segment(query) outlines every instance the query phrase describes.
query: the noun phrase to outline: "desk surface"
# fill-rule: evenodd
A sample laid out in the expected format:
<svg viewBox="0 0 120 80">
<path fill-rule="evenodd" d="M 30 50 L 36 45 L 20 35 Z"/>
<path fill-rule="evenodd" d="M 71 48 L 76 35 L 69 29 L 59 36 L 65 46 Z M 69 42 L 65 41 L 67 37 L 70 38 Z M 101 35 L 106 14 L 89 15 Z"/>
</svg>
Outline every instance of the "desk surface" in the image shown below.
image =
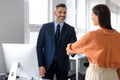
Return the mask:
<svg viewBox="0 0 120 80">
<path fill-rule="evenodd" d="M 21 77 L 22 78 L 18 78 L 15 80 L 36 80 L 36 79 L 30 79 Z M 37 80 L 48 80 L 50 79 L 46 79 L 40 78 L 41 79 L 37 79 Z"/>
<path fill-rule="evenodd" d="M 87 56 L 83 54 L 76 54 L 74 57 L 70 56 L 69 59 L 73 60 L 85 58 Z"/>
<path fill-rule="evenodd" d="M 79 60 L 84 58 L 87 57 L 83 54 L 76 54 L 74 57 L 70 56 L 69 59 L 71 60 L 75 60 L 76 62 L 76 80 L 79 80 L 78 77 L 79 79 L 78 74 L 78 70 L 79 66 L 78 68 L 79 62 Z"/>
</svg>

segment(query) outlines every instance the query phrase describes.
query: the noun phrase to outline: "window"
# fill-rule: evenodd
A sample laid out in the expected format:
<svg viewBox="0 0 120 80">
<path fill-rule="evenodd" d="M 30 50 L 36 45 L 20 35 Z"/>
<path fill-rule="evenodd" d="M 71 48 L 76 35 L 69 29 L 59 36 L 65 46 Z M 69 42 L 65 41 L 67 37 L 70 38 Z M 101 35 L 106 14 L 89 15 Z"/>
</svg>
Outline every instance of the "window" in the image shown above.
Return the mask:
<svg viewBox="0 0 120 80">
<path fill-rule="evenodd" d="M 25 0 L 25 43 L 36 43 L 38 35 L 39 29 L 40 29 L 42 24 L 45 23 L 46 23 L 52 20 L 52 11 L 51 13 L 52 9 L 52 2 L 54 1 L 50 0 Z"/>
<path fill-rule="evenodd" d="M 118 24 L 117 28 L 119 29 L 117 29 L 120 33 L 120 22 L 119 24 L 120 18 L 120 14 L 118 14 L 118 18 L 117 23 L 118 21 L 117 26 Z"/>
<path fill-rule="evenodd" d="M 30 24 L 39 24 L 39 25 L 43 23 L 48 22 L 48 0 L 29 0 L 29 11 L 28 16 L 29 14 L 29 21 L 28 19 L 29 23 Z M 44 15 L 43 16 L 43 14 L 44 14 Z"/>
<path fill-rule="evenodd" d="M 115 12 L 111 12 L 111 24 L 113 28 L 117 30 L 117 14 Z"/>
<path fill-rule="evenodd" d="M 77 26 L 76 24 L 77 28 L 80 28 L 78 29 L 82 31 L 80 32 L 86 32 L 87 25 L 86 24 L 86 20 L 87 16 L 86 18 L 87 12 L 87 3 L 86 5 L 87 1 L 85 0 L 78 0 L 77 3 L 77 18 L 76 16 L 77 20 L 77 24 L 76 22 Z"/>
<path fill-rule="evenodd" d="M 76 0 L 66 0 L 67 11 L 67 15 L 66 22 L 72 26 L 75 27 L 76 26 L 76 22 L 75 24 L 76 20 L 76 5 L 75 7 L 76 3 Z"/>
<path fill-rule="evenodd" d="M 98 26 L 94 26 L 92 21 L 91 18 L 92 9 L 95 5 L 100 4 L 100 3 L 105 4 L 105 0 L 91 0 L 90 3 L 89 7 L 90 11 L 88 12 L 89 14 L 89 19 L 88 17 L 89 21 L 88 25 L 89 23 L 88 31 L 92 31 L 98 29 L 100 27 Z"/>
<path fill-rule="evenodd" d="M 85 24 L 87 24 L 86 20 L 87 16 L 86 18 L 87 13 L 86 15 L 87 7 L 86 3 L 87 5 L 87 0 L 66 0 L 67 10 L 67 15 L 66 22 L 74 27 L 75 27 L 77 35 L 77 38 L 80 38 L 85 32 L 86 34 L 87 29 L 86 31 L 87 25 Z"/>
</svg>

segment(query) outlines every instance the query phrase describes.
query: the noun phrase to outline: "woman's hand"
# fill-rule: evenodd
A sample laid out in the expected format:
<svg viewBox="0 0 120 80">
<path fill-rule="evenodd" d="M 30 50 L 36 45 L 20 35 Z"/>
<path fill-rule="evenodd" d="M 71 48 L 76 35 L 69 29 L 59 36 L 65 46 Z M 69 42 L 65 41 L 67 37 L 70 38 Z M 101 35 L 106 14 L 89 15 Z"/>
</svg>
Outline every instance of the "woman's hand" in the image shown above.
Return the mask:
<svg viewBox="0 0 120 80">
<path fill-rule="evenodd" d="M 70 45 L 72 44 L 68 44 L 66 49 L 67 51 L 67 55 L 69 55 L 74 54 L 74 52 L 73 54 L 71 50 L 70 49 Z"/>
</svg>

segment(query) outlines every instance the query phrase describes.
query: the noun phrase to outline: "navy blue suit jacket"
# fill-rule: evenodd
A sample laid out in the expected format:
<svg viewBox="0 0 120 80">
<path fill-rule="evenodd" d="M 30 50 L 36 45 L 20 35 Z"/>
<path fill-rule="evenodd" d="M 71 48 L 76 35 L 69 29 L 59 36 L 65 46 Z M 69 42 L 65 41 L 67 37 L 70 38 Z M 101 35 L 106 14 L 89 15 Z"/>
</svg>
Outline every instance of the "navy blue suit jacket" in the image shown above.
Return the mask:
<svg viewBox="0 0 120 80">
<path fill-rule="evenodd" d="M 55 35 L 54 26 L 54 22 L 49 22 L 51 23 L 43 24 L 42 28 L 41 28 L 38 36 L 37 45 L 37 49 L 38 61 L 39 67 L 42 66 L 46 66 L 44 67 L 48 70 L 54 58 L 55 50 L 56 49 L 55 42 Z M 57 50 L 57 55 L 58 55 L 57 59 L 59 67 L 61 70 L 62 71 L 68 71 L 70 68 L 69 57 L 66 53 L 66 47 L 68 43 L 71 43 L 76 41 L 76 34 L 74 28 L 66 23 L 63 24 L 65 25 L 63 25 L 59 41 L 57 45 L 58 45 Z"/>
</svg>

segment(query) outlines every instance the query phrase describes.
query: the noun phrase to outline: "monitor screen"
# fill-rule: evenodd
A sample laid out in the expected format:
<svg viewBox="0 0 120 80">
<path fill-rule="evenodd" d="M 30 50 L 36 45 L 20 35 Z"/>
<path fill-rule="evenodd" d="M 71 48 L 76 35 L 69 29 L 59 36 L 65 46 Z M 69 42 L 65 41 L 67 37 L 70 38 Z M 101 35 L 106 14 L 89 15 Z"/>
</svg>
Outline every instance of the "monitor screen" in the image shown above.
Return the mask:
<svg viewBox="0 0 120 80">
<path fill-rule="evenodd" d="M 16 75 L 22 77 L 27 77 L 25 76 L 30 77 L 37 79 L 38 79 L 40 78 L 39 73 L 38 65 L 37 56 L 36 49 L 36 45 L 32 44 L 20 44 L 8 43 L 4 43 L 2 44 L 4 59 L 5 59 L 5 63 L 7 72 L 9 72 L 12 64 L 14 62 L 18 62 L 20 64 L 17 70 L 17 71 Z"/>
</svg>

